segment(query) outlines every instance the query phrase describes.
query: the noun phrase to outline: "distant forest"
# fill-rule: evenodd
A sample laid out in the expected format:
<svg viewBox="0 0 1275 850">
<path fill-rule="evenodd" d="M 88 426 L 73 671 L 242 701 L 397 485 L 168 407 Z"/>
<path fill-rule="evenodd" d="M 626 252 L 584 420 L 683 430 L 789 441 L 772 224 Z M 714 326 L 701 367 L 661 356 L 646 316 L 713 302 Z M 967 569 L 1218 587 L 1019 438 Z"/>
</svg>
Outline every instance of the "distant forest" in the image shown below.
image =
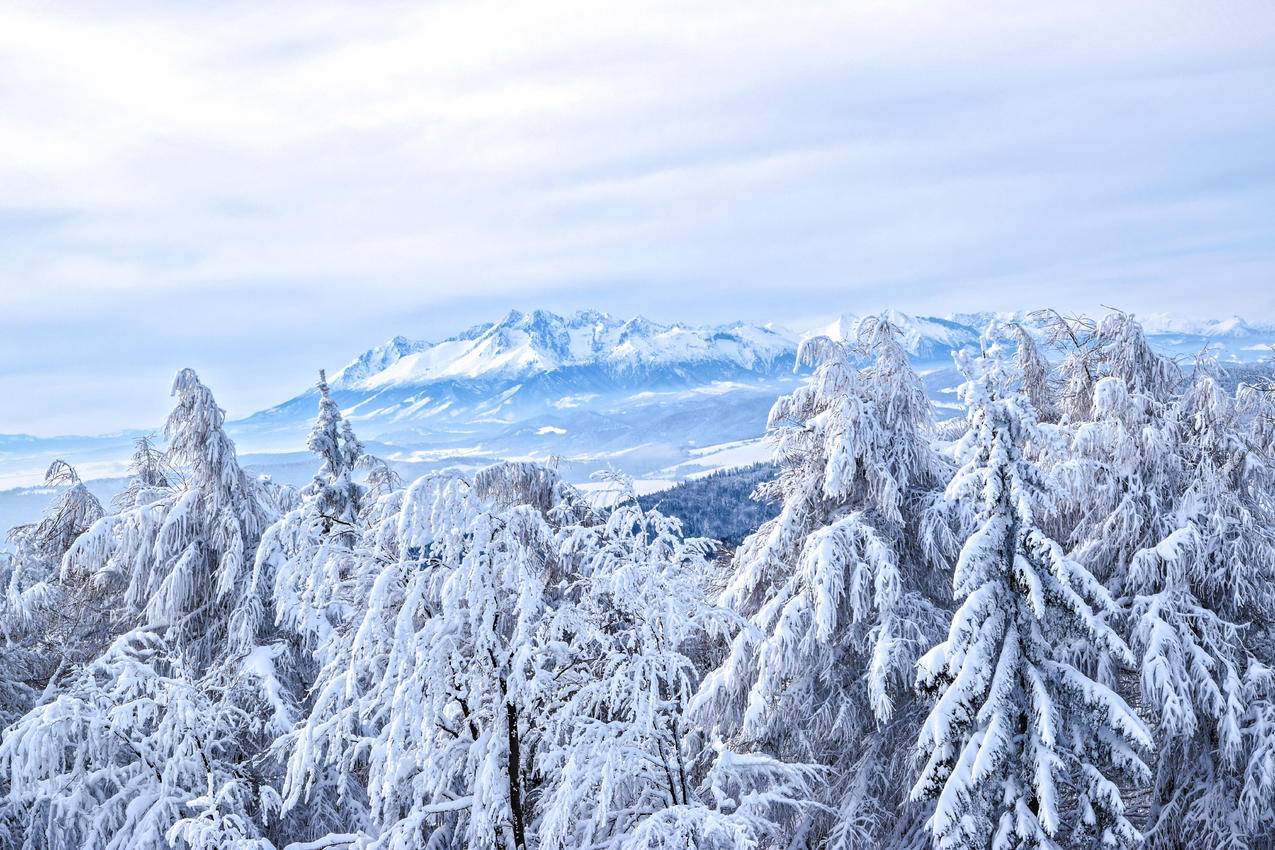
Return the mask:
<svg viewBox="0 0 1275 850">
<path fill-rule="evenodd" d="M 638 501 L 644 510 L 654 510 L 679 519 L 687 536 L 711 538 L 722 543 L 724 548 L 733 550 L 764 522 L 778 515 L 780 504 L 753 499 L 753 493 L 758 484 L 773 479 L 779 470 L 773 463 L 761 463 L 744 468 L 718 471 L 705 476 L 685 481 L 670 489 L 642 496 Z"/>
</svg>

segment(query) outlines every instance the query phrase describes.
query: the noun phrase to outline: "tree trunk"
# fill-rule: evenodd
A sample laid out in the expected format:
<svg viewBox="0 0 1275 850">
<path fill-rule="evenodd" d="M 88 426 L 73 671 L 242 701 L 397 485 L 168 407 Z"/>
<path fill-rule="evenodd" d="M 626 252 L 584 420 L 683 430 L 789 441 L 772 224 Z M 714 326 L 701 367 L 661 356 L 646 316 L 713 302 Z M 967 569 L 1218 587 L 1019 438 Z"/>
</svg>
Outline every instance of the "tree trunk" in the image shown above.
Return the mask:
<svg viewBox="0 0 1275 850">
<path fill-rule="evenodd" d="M 526 846 L 525 826 L 520 775 L 520 744 L 518 734 L 518 722 L 517 711 L 513 704 L 507 701 L 506 708 L 508 752 L 507 763 L 508 790 L 512 821 L 512 826 L 515 843 L 518 850 L 525 850 Z"/>
</svg>

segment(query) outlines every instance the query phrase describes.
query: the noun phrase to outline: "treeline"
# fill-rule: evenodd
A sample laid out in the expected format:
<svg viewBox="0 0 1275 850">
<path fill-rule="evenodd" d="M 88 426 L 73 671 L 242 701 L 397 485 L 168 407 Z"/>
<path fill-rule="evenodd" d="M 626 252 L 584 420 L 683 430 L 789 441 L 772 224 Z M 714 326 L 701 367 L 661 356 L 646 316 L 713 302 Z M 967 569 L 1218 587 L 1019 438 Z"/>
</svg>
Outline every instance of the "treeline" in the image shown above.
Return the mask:
<svg viewBox="0 0 1275 850">
<path fill-rule="evenodd" d="M 0 846 L 16 848 L 251 850 L 662 848 L 1270 848 L 1275 821 L 1275 394 L 1257 382 L 1225 390 L 1216 364 L 1198 362 L 1188 375 L 1152 351 L 1132 317 L 1072 318 L 1043 314 L 1044 339 L 1015 324 L 989 328 L 979 353 L 958 355 L 965 417 L 936 429 L 924 390 L 888 321 L 865 319 L 852 343 L 812 338 L 799 351 L 813 378 L 774 405 L 768 425 L 775 465 L 600 509 L 547 468 L 521 462 L 404 482 L 363 447 L 321 381 L 319 409 L 308 443 L 317 458 L 314 482 L 298 491 L 244 474 L 212 394 L 189 369 L 177 374 L 164 447 L 139 442 L 128 488 L 109 506 L 99 503 L 65 463 L 49 469 L 60 494 L 41 522 L 14 530 L 0 607 Z M 759 521 L 726 562 L 697 531 L 736 528 Z M 773 512 L 749 516 L 733 500 L 747 488 Z"/>
</svg>

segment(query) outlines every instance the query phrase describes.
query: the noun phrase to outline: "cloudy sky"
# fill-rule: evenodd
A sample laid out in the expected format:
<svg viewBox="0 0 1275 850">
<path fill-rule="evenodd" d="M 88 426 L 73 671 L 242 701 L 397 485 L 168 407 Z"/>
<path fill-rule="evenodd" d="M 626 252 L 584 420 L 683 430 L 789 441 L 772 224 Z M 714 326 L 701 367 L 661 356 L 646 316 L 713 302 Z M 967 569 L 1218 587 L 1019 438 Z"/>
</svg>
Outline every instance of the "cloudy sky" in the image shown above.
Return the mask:
<svg viewBox="0 0 1275 850">
<path fill-rule="evenodd" d="M 739 318 L 799 325 L 825 315 L 890 306 L 924 312 L 1052 306 L 1275 317 L 1275 3 L 968 2 L 478 3 L 5 3 L 0 11 L 0 433 L 88 433 L 159 422 L 174 369 L 194 365 L 232 414 L 246 414 L 306 387 L 318 365 L 334 368 L 392 334 L 437 338 L 510 309 L 585 307 L 704 323 Z"/>
</svg>

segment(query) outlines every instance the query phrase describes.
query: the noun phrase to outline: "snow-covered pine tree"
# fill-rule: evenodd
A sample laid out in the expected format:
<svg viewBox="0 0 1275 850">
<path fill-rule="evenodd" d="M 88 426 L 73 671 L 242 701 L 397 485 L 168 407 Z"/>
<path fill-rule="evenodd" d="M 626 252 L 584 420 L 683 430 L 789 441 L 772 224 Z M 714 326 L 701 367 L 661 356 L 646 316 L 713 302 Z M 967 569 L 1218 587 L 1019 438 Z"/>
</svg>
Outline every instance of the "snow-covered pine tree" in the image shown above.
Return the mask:
<svg viewBox="0 0 1275 850">
<path fill-rule="evenodd" d="M 359 509 L 360 489 L 351 479 L 351 474 L 364 452 L 361 444 L 354 435 L 348 421 L 342 417 L 339 407 L 331 397 L 325 372 L 321 370 L 317 388 L 319 392 L 319 409 L 316 421 L 307 440 L 307 447 L 321 458 L 322 465 L 309 489 L 325 534 L 336 524 L 352 530 Z"/>
<path fill-rule="evenodd" d="M 1254 441 L 1232 398 L 1222 391 L 1208 362 L 1197 364 L 1189 389 L 1172 407 L 1169 444 L 1174 454 L 1163 464 L 1178 475 L 1175 499 L 1160 512 L 1152 532 L 1128 562 L 1128 587 L 1134 620 L 1134 646 L 1141 655 L 1141 704 L 1157 723 L 1158 755 L 1147 830 L 1149 847 L 1172 849 L 1200 846 L 1231 848 L 1266 847 L 1275 841 L 1275 817 L 1269 804 L 1275 789 L 1275 592 L 1275 465 Z"/>
<path fill-rule="evenodd" d="M 1075 838 L 1111 848 L 1136 846 L 1140 835 L 1126 816 L 1117 780 L 1144 780 L 1149 772 L 1137 753 L 1152 746 L 1147 730 L 1122 698 L 1068 662 L 1066 648 L 1079 636 L 1125 665 L 1134 662 L 1130 650 L 1107 622 L 1117 609 L 1106 589 L 1039 527 L 1051 507 L 1047 481 L 1023 455 L 1038 426 L 1026 398 L 1014 392 L 995 345 L 977 362 L 957 357 L 969 379 L 960 390 L 968 411 L 969 430 L 954 449 L 961 466 L 947 488 L 945 497 L 964 514 L 965 541 L 955 567 L 952 590 L 959 604 L 946 637 L 918 662 L 917 689 L 933 698 L 933 707 L 921 728 L 918 746 L 925 763 L 911 793 L 915 799 L 935 801 L 928 827 L 938 848 L 1056 848 L 1069 828 Z"/>
<path fill-rule="evenodd" d="M 0 723 L 6 725 L 28 710 L 42 691 L 54 686 L 64 670 L 82 660 L 83 645 L 98 631 L 106 613 L 91 591 L 65 585 L 57 579 L 62 556 L 78 536 L 105 514 L 102 506 L 69 463 L 59 460 L 52 463 L 45 475 L 45 486 L 62 489 L 37 523 L 12 528 L 7 536 L 15 550 L 9 554 L 0 554 L 0 580 L 3 588 L 0 609 Z"/>
<path fill-rule="evenodd" d="M 22 840 L 31 847 L 94 847 L 139 850 L 213 846 L 249 850 L 269 847 L 257 833 L 277 795 L 256 775 L 253 718 L 239 706 L 234 692 L 247 686 L 235 654 L 226 652 L 233 622 L 255 602 L 245 597 L 248 577 L 244 567 L 269 516 L 257 498 L 256 486 L 238 467 L 233 444 L 223 430 L 224 414 L 191 370 L 181 370 L 174 381 L 175 408 L 168 421 L 169 461 L 185 475 L 180 488 L 140 487 L 131 508 L 100 518 L 71 545 L 62 561 L 61 582 L 89 587 L 113 603 L 114 618 L 106 626 L 119 635 L 102 655 L 71 674 L 57 693 L 34 707 L 8 730 L 0 747 L 0 765 L 10 784 L 10 801 L 25 813 Z"/>
<path fill-rule="evenodd" d="M 1063 423 L 1083 421 L 1089 418 L 1094 386 L 1100 375 L 1095 364 L 1098 342 L 1097 323 L 1084 315 L 1065 316 L 1052 308 L 1033 312 L 1030 318 L 1041 327 L 1047 344 L 1062 353 L 1056 370 L 1060 387 L 1057 396 L 1057 416 Z"/>
<path fill-rule="evenodd" d="M 822 764 L 833 771 L 821 801 L 833 815 L 811 814 L 793 827 L 796 843 L 828 841 L 833 848 L 884 844 L 917 829 L 907 814 L 906 788 L 916 711 L 908 687 L 913 662 L 940 634 L 944 616 L 932 601 L 942 596 L 932 563 L 941 562 L 949 541 L 941 524 L 926 522 L 929 505 L 946 478 L 947 468 L 929 444 L 930 403 L 898 340 L 898 329 L 885 319 L 870 319 L 859 325 L 859 349 L 823 337 L 804 341 L 798 357 L 815 368 L 811 382 L 775 403 L 768 425 L 780 476 L 759 490 L 760 497 L 782 501 L 782 511 L 740 546 L 722 602 L 749 620 L 735 638 L 725 660 L 707 678 L 693 705 L 696 718 L 729 743 L 792 761 Z M 862 369 L 854 365 L 861 352 L 869 361 Z"/>
<path fill-rule="evenodd" d="M 267 615 L 252 626 L 253 644 L 245 660 L 268 684 L 269 703 L 261 706 L 267 733 L 276 740 L 271 755 L 279 760 L 274 782 L 281 787 L 295 728 L 309 710 L 310 691 L 338 630 L 347 626 L 363 589 L 358 582 L 367 579 L 364 560 L 356 549 L 365 534 L 374 501 L 353 477 L 355 467 L 366 463 L 367 455 L 330 395 L 324 372 L 319 372 L 319 410 L 306 445 L 319 456 L 320 467 L 310 485 L 301 491 L 299 504 L 279 518 L 263 534 L 256 554 L 251 581 L 254 593 L 273 600 Z M 282 827 L 293 840 L 310 840 L 345 828 L 364 827 L 365 794 L 336 770 L 317 770 L 304 806 L 289 810 Z"/>
<path fill-rule="evenodd" d="M 563 578 L 554 540 L 554 526 L 579 519 L 589 508 L 549 470 L 525 464 L 506 464 L 481 472 L 472 480 L 452 473 L 420 478 L 367 536 L 371 581 L 350 626 L 334 633 L 315 690 L 315 707 L 295 735 L 284 793 L 289 808 L 304 800 L 329 765 L 367 789 L 370 826 L 365 837 L 367 846 L 392 850 L 411 848 L 526 848 L 532 831 L 531 810 L 536 782 L 533 759 L 543 735 L 547 663 L 535 640 Z"/>
<path fill-rule="evenodd" d="M 1035 410 L 1038 422 L 1055 422 L 1058 417 L 1057 403 L 1051 368 L 1032 335 L 1021 322 L 1012 322 L 1009 328 L 1015 341 L 1015 365 L 1017 373 L 1021 376 L 1020 389 Z"/>
<path fill-rule="evenodd" d="M 299 638 L 310 651 L 329 637 L 334 619 L 340 619 L 342 611 L 330 610 L 349 594 L 347 586 L 356 568 L 352 551 L 360 536 L 365 502 L 364 488 L 354 481 L 353 473 L 365 456 L 363 448 L 330 396 L 324 372 L 319 373 L 319 413 L 306 443 L 322 463 L 311 484 L 301 491 L 301 503 L 264 533 L 257 555 L 252 581 L 269 586 L 274 602 L 273 618 L 289 633 Z"/>
<path fill-rule="evenodd" d="M 572 566 L 563 597 L 538 638 L 555 657 L 545 735 L 536 758 L 536 771 L 543 778 L 536 835 L 542 850 L 592 847 L 618 836 L 623 847 L 753 848 L 759 840 L 780 840 L 783 834 L 775 813 L 804 806 L 810 794 L 811 768 L 785 764 L 757 754 L 741 755 L 710 745 L 688 725 L 684 710 L 702 676 L 693 657 L 734 630 L 735 616 L 707 602 L 704 585 L 710 574 L 707 541 L 683 538 L 679 521 L 639 507 L 627 481 L 620 480 L 623 496 L 602 523 L 567 526 L 560 535 L 559 551 Z"/>
</svg>

